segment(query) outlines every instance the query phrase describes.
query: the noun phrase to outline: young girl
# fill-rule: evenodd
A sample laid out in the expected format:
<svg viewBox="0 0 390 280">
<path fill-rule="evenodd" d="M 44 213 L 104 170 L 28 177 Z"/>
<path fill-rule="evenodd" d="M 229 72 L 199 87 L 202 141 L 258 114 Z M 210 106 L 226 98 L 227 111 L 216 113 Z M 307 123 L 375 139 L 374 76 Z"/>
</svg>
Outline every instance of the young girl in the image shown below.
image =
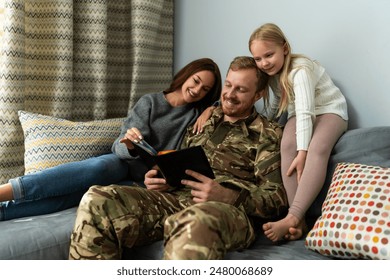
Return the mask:
<svg viewBox="0 0 390 280">
<path fill-rule="evenodd" d="M 271 117 L 278 117 L 287 110 L 288 119 L 284 129 L 281 147 L 282 164 L 281 168 L 284 185 L 286 190 L 290 207 L 287 216 L 277 222 L 269 222 L 263 225 L 264 234 L 273 242 L 284 239 L 293 240 L 301 238 L 305 231 L 305 214 L 308 209 L 320 191 L 325 181 L 327 166 L 331 151 L 340 136 L 346 131 L 348 118 L 346 101 L 344 97 L 320 64 L 302 55 L 292 54 L 290 46 L 285 36 L 279 27 L 274 24 L 268 23 L 256 29 L 251 35 L 249 41 L 249 49 L 260 69 L 270 76 L 269 84 L 275 97 L 271 107 Z"/>
<path fill-rule="evenodd" d="M 107 185 L 129 179 L 133 181 L 143 180 L 143 175 L 148 171 L 136 155 L 129 152 L 133 147 L 130 141 L 137 137 L 142 137 L 157 150 L 175 149 L 179 148 L 187 126 L 195 122 L 203 110 L 219 99 L 221 88 L 221 77 L 219 68 L 215 62 L 207 57 L 190 62 L 175 75 L 169 87 L 162 92 L 149 94 L 142 96 L 124 121 L 120 135 L 113 145 L 112 149 L 113 153 L 77 162 L 68 163 L 16 178 L 12 179 L 7 183 L 0 186 L 0 220 L 7 220 L 27 216 L 46 214 L 72 207 L 78 205 L 83 194 L 93 185 Z"/>
</svg>

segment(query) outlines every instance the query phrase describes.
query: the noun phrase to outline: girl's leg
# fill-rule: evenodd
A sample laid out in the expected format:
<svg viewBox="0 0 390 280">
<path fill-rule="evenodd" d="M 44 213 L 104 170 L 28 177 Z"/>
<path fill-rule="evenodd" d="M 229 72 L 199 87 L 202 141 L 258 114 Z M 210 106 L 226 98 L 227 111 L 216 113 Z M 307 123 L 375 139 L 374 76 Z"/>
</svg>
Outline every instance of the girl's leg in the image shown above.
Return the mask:
<svg viewBox="0 0 390 280">
<path fill-rule="evenodd" d="M 291 117 L 287 122 L 283 130 L 283 134 L 281 144 L 281 171 L 283 183 L 287 194 L 289 205 L 292 205 L 294 197 L 298 187 L 297 176 L 295 172 L 290 176 L 287 176 L 287 172 L 290 166 L 295 158 L 297 154 L 296 131 L 296 117 Z"/>
<path fill-rule="evenodd" d="M 325 181 L 328 163 L 332 149 L 340 137 L 347 130 L 347 122 L 335 114 L 325 114 L 317 117 L 315 124 L 312 138 L 307 155 L 305 166 L 293 203 L 290 206 L 289 213 L 300 219 L 304 218 L 306 212 L 321 190 Z"/>
<path fill-rule="evenodd" d="M 289 196 L 289 203 L 292 199 L 290 206 L 288 215 L 283 219 L 276 222 L 268 223 L 264 226 L 266 236 L 274 241 L 280 240 L 284 238 L 291 240 L 299 239 L 303 234 L 305 225 L 304 218 L 306 212 L 320 191 L 323 185 L 325 180 L 328 162 L 331 152 L 338 139 L 347 130 L 347 122 L 342 119 L 338 116 L 333 114 L 324 114 L 317 117 L 314 127 L 313 134 L 308 151 L 304 169 L 295 194 L 287 192 L 288 195 L 294 195 L 291 199 Z"/>
</svg>

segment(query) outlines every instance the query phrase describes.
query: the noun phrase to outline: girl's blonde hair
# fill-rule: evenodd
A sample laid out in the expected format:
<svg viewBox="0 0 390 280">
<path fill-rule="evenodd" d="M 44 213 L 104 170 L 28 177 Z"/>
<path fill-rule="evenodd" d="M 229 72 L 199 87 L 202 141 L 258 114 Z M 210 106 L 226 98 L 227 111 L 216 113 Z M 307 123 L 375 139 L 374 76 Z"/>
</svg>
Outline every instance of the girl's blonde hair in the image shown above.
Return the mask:
<svg viewBox="0 0 390 280">
<path fill-rule="evenodd" d="M 291 82 L 288 78 L 288 74 L 289 74 L 292 68 L 292 59 L 299 57 L 303 57 L 302 55 L 292 54 L 290 45 L 286 37 L 280 28 L 276 25 L 272 23 L 267 23 L 254 30 L 250 37 L 249 42 L 249 50 L 250 50 L 252 42 L 256 40 L 270 41 L 284 48 L 287 52 L 282 70 L 280 76 L 280 85 L 281 95 L 279 104 L 278 115 L 279 117 L 286 110 L 289 103 L 293 98 L 293 86 Z"/>
</svg>

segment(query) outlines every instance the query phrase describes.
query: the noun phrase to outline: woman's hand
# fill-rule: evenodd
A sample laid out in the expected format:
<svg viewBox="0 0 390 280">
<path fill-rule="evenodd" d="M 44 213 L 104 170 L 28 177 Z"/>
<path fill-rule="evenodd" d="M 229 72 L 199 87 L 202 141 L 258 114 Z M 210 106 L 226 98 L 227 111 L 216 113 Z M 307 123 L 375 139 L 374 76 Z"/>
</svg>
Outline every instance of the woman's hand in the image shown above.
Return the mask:
<svg viewBox="0 0 390 280">
<path fill-rule="evenodd" d="M 124 143 L 129 150 L 135 149 L 134 148 L 134 146 L 132 142 L 136 142 L 142 139 L 143 139 L 143 137 L 139 130 L 137 128 L 133 127 L 129 129 L 128 129 L 124 137 L 118 142 L 123 143 Z"/>
<path fill-rule="evenodd" d="M 216 107 L 215 106 L 211 106 L 207 108 L 206 108 L 198 118 L 195 123 L 193 127 L 193 133 L 194 133 L 198 134 L 203 132 L 203 127 L 206 122 L 211 116 L 213 111 Z"/>
<path fill-rule="evenodd" d="M 294 170 L 297 172 L 297 180 L 299 184 L 299 182 L 301 177 L 304 169 L 306 159 L 307 151 L 301 150 L 300 150 L 295 158 L 291 164 L 287 172 L 287 176 L 291 176 L 293 174 Z"/>
<path fill-rule="evenodd" d="M 147 189 L 150 190 L 158 191 L 162 192 L 166 191 L 170 188 L 167 184 L 165 179 L 157 177 L 158 175 L 158 170 L 156 169 L 150 169 L 145 175 L 144 183 Z"/>
</svg>

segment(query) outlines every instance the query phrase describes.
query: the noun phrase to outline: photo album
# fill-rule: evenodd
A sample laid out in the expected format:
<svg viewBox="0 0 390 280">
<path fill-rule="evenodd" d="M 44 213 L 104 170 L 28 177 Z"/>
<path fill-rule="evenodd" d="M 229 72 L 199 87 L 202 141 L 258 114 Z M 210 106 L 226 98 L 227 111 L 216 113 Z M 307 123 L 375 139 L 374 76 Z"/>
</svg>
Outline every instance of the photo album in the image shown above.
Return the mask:
<svg viewBox="0 0 390 280">
<path fill-rule="evenodd" d="M 157 151 L 144 140 L 137 141 L 137 143 L 133 142 L 135 149 L 139 155 L 150 168 L 157 166 L 163 178 L 166 178 L 167 184 L 174 188 L 178 188 L 183 187 L 180 180 L 185 179 L 197 181 L 196 179 L 186 174 L 185 170 L 189 169 L 208 177 L 214 179 L 215 177 L 206 155 L 202 147 L 198 146 L 191 147 L 179 150 L 175 150 Z"/>
</svg>

